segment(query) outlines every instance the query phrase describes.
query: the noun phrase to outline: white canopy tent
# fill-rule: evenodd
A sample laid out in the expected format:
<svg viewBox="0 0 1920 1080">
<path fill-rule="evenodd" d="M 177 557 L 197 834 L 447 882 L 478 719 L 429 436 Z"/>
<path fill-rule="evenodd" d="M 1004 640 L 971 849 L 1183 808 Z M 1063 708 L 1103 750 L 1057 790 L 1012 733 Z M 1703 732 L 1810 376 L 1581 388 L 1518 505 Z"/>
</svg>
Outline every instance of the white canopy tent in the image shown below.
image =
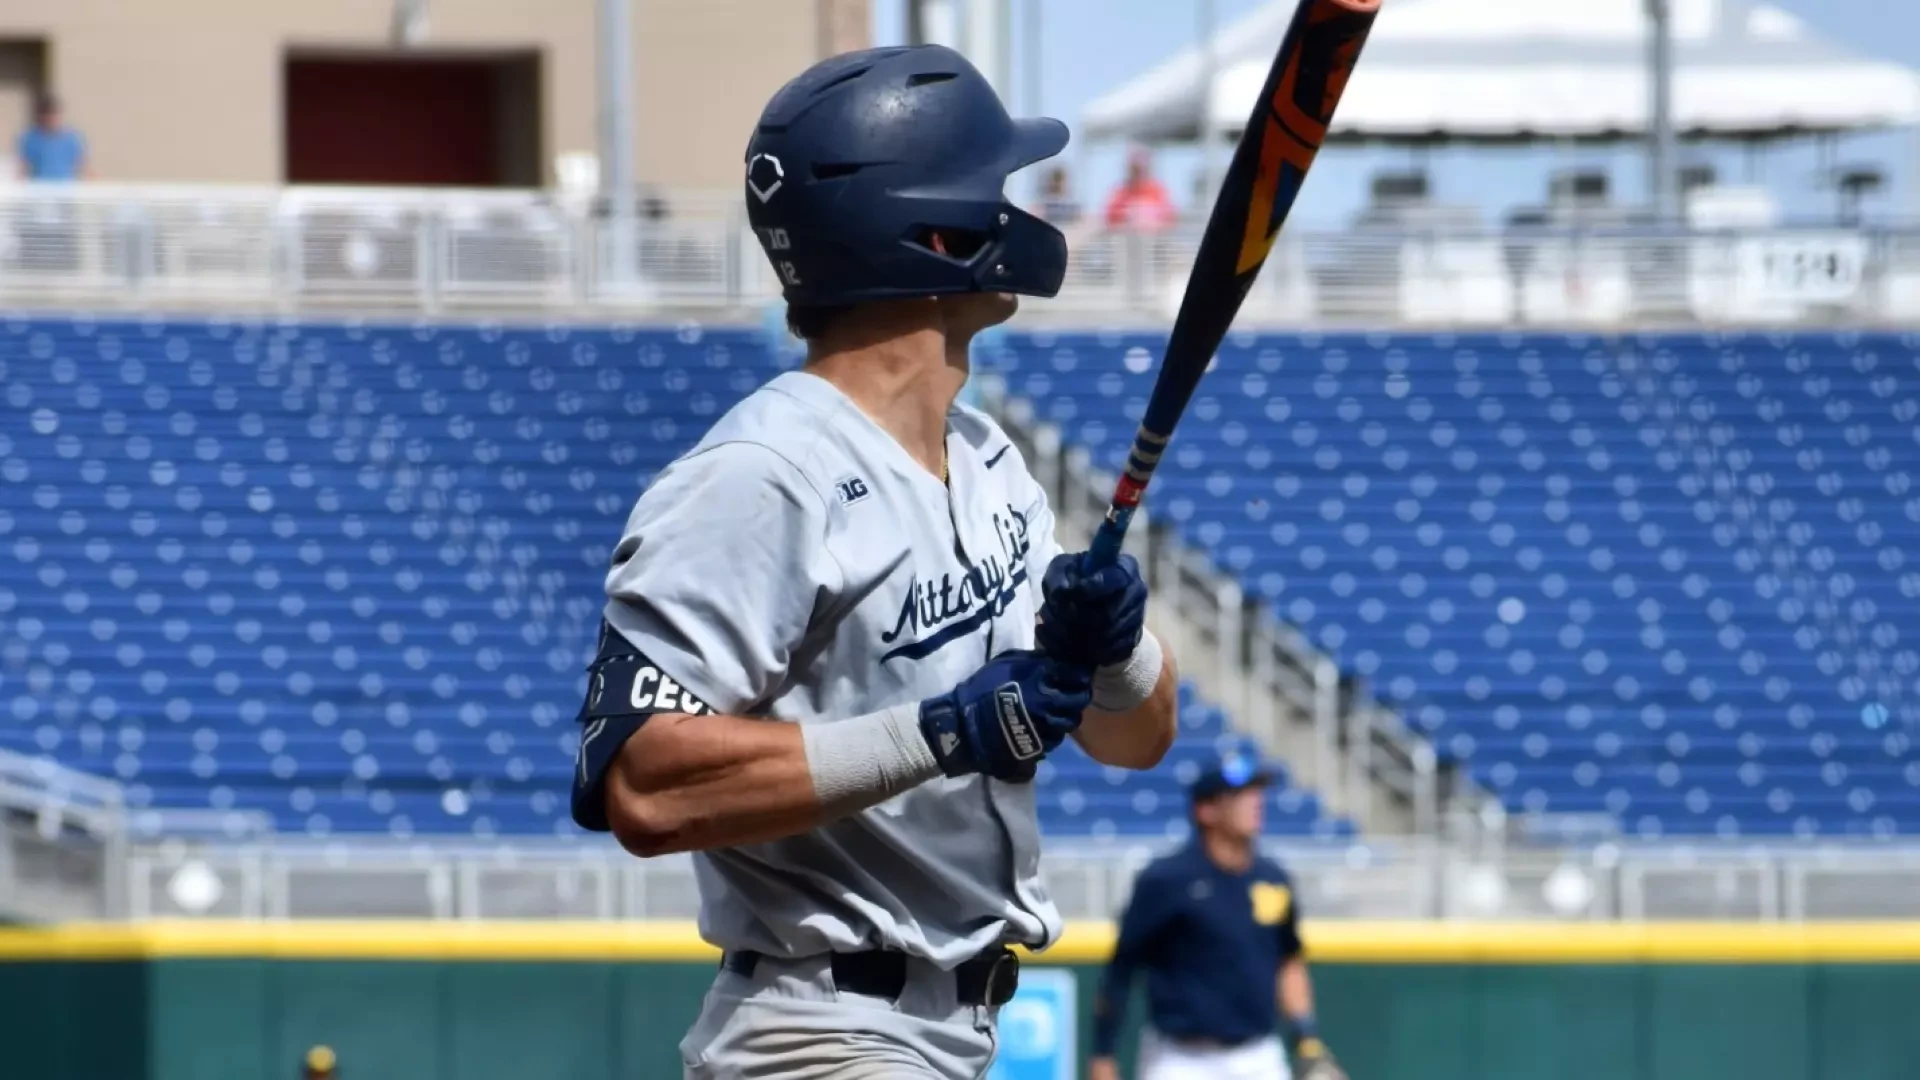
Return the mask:
<svg viewBox="0 0 1920 1080">
<path fill-rule="evenodd" d="M 1483 0 L 1395 0 L 1384 7 L 1336 117 L 1334 139 L 1399 142 L 1615 139 L 1643 134 L 1649 118 L 1648 23 L 1643 0 L 1560 0 L 1534 5 L 1490 4 Z M 1753 139 L 1920 124 L 1920 75 L 1898 64 L 1862 56 L 1820 36 L 1789 12 L 1751 0 L 1671 0 L 1675 58 L 1674 125 L 1681 136 Z M 1218 34 L 1209 59 L 1193 46 L 1093 103 L 1081 128 L 1090 137 L 1156 142 L 1197 140 L 1203 108 L 1210 135 L 1234 135 L 1243 127 L 1295 6 L 1294 0 L 1277 0 Z"/>
</svg>

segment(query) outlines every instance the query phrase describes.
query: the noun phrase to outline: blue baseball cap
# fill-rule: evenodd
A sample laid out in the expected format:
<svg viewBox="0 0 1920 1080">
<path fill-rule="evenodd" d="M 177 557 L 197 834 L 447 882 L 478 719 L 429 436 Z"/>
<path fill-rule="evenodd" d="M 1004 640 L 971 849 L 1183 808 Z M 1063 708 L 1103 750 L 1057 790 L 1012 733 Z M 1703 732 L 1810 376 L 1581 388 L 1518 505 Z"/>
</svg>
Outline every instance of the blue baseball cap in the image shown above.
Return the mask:
<svg viewBox="0 0 1920 1080">
<path fill-rule="evenodd" d="M 1273 780 L 1273 773 L 1266 768 L 1253 752 L 1232 751 L 1225 754 L 1212 766 L 1202 771 L 1189 787 L 1190 800 L 1197 803 L 1227 793 L 1265 785 Z"/>
</svg>

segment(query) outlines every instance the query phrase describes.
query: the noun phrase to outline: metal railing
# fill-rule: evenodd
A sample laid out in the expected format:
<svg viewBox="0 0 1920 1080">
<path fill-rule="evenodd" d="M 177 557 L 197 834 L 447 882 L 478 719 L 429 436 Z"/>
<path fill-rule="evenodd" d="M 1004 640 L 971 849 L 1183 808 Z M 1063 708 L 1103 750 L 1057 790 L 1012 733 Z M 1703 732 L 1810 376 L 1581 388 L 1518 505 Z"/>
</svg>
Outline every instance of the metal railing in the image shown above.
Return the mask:
<svg viewBox="0 0 1920 1080">
<path fill-rule="evenodd" d="M 1374 699 L 1364 682 L 1343 677 L 1335 664 L 1296 628 L 1244 593 L 1239 584 L 1142 509 L 1128 537 L 1127 550 L 1142 561 L 1163 617 L 1159 630 L 1180 635 L 1173 647 L 1183 673 L 1231 711 L 1237 726 L 1287 762 L 1296 779 L 1317 791 L 1328 807 L 1373 834 L 1477 838 L 1488 830 L 1479 810 L 1491 801 L 1459 766 L 1441 762 L 1428 740 L 1409 731 L 1398 714 Z M 1067 536 L 1089 536 L 1104 514 L 1116 478 L 1093 467 L 1085 450 L 1065 447 L 1056 427 L 1037 421 L 1032 403 L 1009 395 L 1002 380 L 990 374 L 980 380 L 983 396 L 1025 455 L 1054 508 L 1058 528 Z"/>
<path fill-rule="evenodd" d="M 1348 844 L 1273 843 L 1268 852 L 1290 870 L 1305 910 L 1322 919 L 1669 920 L 1787 921 L 1920 918 L 1920 846 L 1754 847 L 1606 844 L 1580 848 L 1473 848 L 1428 840 Z M 284 838 L 268 845 L 172 843 L 137 848 L 128 865 L 129 917 L 288 919 L 691 919 L 699 910 L 691 858 L 633 859 L 610 844 L 534 843 L 477 846 L 453 842 L 305 841 Z M 1051 842 L 1041 864 L 1048 889 L 1068 919 L 1108 919 L 1122 907 L 1141 868 L 1173 841 L 1096 844 Z"/>
<path fill-rule="evenodd" d="M 203 839 L 225 844 L 258 840 L 272 833 L 271 819 L 260 813 L 129 809 L 123 786 L 116 781 L 64 767 L 49 758 L 0 749 L 0 917 L 63 919 L 111 917 L 128 909 L 128 854 L 136 843 L 159 837 Z"/>
<path fill-rule="evenodd" d="M 141 815 L 121 813 L 120 785 L 30 757 L 0 752 L 0 888 L 0 914 L 18 918 L 461 919 L 688 919 L 698 914 L 699 893 L 690 856 L 635 860 L 606 839 L 312 838 L 275 834 L 258 815 L 171 815 L 145 818 L 160 835 L 134 832 Z M 1566 921 L 1695 919 L 1783 921 L 1920 918 L 1920 844 L 1891 841 L 1859 844 L 1599 841 L 1582 843 L 1516 842 L 1509 836 L 1553 836 L 1556 822 L 1526 821 L 1456 837 L 1271 841 L 1267 850 L 1293 873 L 1302 901 L 1316 918 L 1561 920 Z M 1040 866 L 1049 891 L 1069 919 L 1110 919 L 1124 903 L 1139 870 L 1182 838 L 1048 841 Z"/>
<path fill-rule="evenodd" d="M 647 200 L 629 238 L 610 229 L 602 208 L 543 191 L 17 184 L 0 188 L 0 300 L 14 303 L 116 306 L 240 305 L 273 309 L 324 306 L 455 313 L 480 311 L 580 316 L 753 309 L 777 299 L 778 286 L 746 223 L 740 199 L 724 192 L 673 193 Z M 1242 326 L 1618 326 L 1660 324 L 1909 324 L 1920 320 L 1920 231 L 1831 227 L 1712 232 L 1657 232 L 1618 227 L 1426 230 L 1367 226 L 1341 230 L 1288 229 L 1240 313 Z M 1047 305 L 1030 305 L 1027 317 L 1106 325 L 1163 323 L 1177 306 L 1199 238 L 1197 223 L 1152 234 L 1070 226 L 1071 261 L 1062 294 Z"/>
<path fill-rule="evenodd" d="M 60 766 L 49 759 L 0 750 L 0 912 L 29 917 L 100 917 L 120 909 L 124 893 L 122 873 L 126 861 L 125 804 L 120 784 Z"/>
</svg>

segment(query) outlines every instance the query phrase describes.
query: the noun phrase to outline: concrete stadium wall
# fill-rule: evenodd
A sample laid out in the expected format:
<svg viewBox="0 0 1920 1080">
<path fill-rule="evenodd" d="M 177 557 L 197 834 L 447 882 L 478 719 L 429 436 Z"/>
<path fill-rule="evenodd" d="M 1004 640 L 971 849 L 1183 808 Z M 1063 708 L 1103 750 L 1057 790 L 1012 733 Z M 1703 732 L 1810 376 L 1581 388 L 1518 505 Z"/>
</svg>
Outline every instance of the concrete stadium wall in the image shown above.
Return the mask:
<svg viewBox="0 0 1920 1080">
<path fill-rule="evenodd" d="M 270 183 L 282 182 L 282 61 L 289 50 L 390 50 L 395 0 L 12 0 L 0 5 L 0 41 L 44 43 L 46 80 L 64 98 L 69 120 L 87 136 L 95 168 L 103 180 Z M 666 187 L 735 187 L 754 118 L 774 89 L 820 56 L 868 44 L 871 0 L 632 0 L 638 176 Z M 596 0 L 433 0 L 423 53 L 477 54 L 536 51 L 542 58 L 542 162 L 549 171 L 556 154 L 597 148 Z M 9 151 L 25 117 L 0 114 L 0 135 Z"/>
<path fill-rule="evenodd" d="M 684 926 L 372 925 L 257 925 L 0 930 L 0 1039 L 10 1080 L 242 1080 L 293 1075 L 303 1051 L 321 1041 L 336 1049 L 351 1080 L 518 1080 L 530 1076 L 620 1080 L 680 1076 L 676 1047 L 713 972 L 713 956 Z M 1909 1080 L 1920 1057 L 1920 928 L 1906 925 L 1795 927 L 1632 926 L 1573 927 L 1323 924 L 1312 941 L 1323 1028 L 1357 1080 L 1718 1080 Z M 1082 1020 L 1111 931 L 1081 927 L 1047 957 L 1080 975 Z"/>
</svg>

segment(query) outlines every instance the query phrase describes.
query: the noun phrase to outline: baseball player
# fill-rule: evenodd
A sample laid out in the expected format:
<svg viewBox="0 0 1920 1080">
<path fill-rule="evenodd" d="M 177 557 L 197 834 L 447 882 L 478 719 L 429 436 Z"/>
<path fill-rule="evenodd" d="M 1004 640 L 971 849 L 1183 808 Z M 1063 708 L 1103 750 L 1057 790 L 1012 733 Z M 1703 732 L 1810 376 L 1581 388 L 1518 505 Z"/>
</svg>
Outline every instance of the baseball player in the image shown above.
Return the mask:
<svg viewBox="0 0 1920 1080">
<path fill-rule="evenodd" d="M 780 375 L 731 410 L 640 497 L 612 557 L 599 653 L 591 665 L 572 811 L 582 827 L 610 831 L 636 856 L 694 851 L 703 937 L 724 952 L 719 972 L 680 1048 L 687 1077 L 980 1078 L 995 1052 L 995 1018 L 1018 978 L 1012 944 L 1044 949 L 1062 926 L 1041 881 L 1033 779 L 1037 763 L 1069 737 L 1104 764 L 1140 770 L 1157 764 L 1175 735 L 1175 677 L 1162 647 L 1144 628 L 1146 588 L 1132 560 L 1101 569 L 1060 551 L 1048 502 L 1019 453 L 990 417 L 957 402 L 972 336 L 1009 318 L 1020 295 L 1054 296 L 1067 263 L 1062 234 L 1005 201 L 1007 175 L 1061 151 L 1069 135 L 1058 120 L 1012 120 L 981 74 L 946 47 L 865 50 L 824 61 L 782 88 L 767 106 L 745 154 L 747 217 L 782 283 L 791 326 L 809 347 L 803 370 Z"/>
<path fill-rule="evenodd" d="M 1275 1029 L 1276 1004 L 1293 1038 L 1303 1080 L 1336 1080 L 1344 1075 L 1315 1028 L 1310 980 L 1298 928 L 1299 911 L 1286 872 L 1256 851 L 1263 821 L 1262 794 L 1270 778 L 1251 754 L 1230 753 L 1196 779 L 1190 789 L 1194 839 L 1186 847 L 1153 863 L 1140 875 L 1122 918 L 1115 950 L 1096 998 L 1090 1080 L 1118 1080 L 1114 1054 L 1136 971 L 1146 970 L 1151 1022 L 1141 1039 L 1139 1080 L 1287 1080 L 1291 1072 Z"/>
</svg>

